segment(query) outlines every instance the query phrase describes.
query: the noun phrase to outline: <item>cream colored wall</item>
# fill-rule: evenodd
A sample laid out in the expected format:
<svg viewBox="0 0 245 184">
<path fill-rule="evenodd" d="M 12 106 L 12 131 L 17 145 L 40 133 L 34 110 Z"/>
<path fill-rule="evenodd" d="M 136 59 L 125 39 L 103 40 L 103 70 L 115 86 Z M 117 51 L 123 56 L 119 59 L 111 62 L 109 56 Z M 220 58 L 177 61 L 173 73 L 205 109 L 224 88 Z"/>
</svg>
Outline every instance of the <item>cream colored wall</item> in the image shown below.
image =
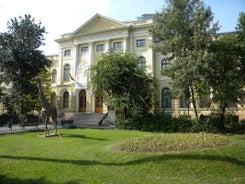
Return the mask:
<svg viewBox="0 0 245 184">
<path fill-rule="evenodd" d="M 134 29 L 130 32 L 129 43 L 129 49 L 130 53 L 134 54 L 138 57 L 142 56 L 146 58 L 147 73 L 153 73 L 153 52 L 151 48 L 152 42 L 152 38 L 148 31 L 148 29 L 144 28 L 140 28 L 138 29 Z M 137 47 L 136 43 L 138 42 L 136 41 L 141 39 L 145 39 L 146 41 L 146 45 L 143 47 Z"/>
<path fill-rule="evenodd" d="M 152 20 L 142 21 L 137 21 L 129 24 L 133 25 L 126 28 L 124 27 L 120 30 L 118 25 L 109 21 L 99 21 L 103 19 L 97 19 L 92 23 L 95 25 L 90 25 L 77 34 L 74 39 L 69 40 L 69 34 L 64 36 L 64 41 L 59 40 L 60 44 L 60 50 L 59 61 L 56 57 L 55 61 L 59 63 L 54 64 L 52 68 L 56 68 L 58 72 L 58 83 L 53 86 L 53 88 L 60 102 L 58 103 L 61 111 L 65 111 L 62 108 L 62 96 L 65 90 L 69 91 L 71 95 L 70 102 L 70 108 L 66 110 L 78 112 L 79 108 L 79 93 L 82 89 L 86 89 L 87 99 L 87 112 L 94 112 L 94 96 L 91 91 L 88 83 L 82 87 L 77 86 L 72 80 L 67 83 L 63 83 L 63 69 L 65 64 L 68 63 L 71 65 L 71 73 L 79 82 L 79 73 L 77 67 L 86 65 L 89 66 L 96 63 L 100 57 L 102 53 L 110 53 L 114 42 L 122 41 L 123 51 L 135 54 L 137 57 L 142 56 L 146 57 L 147 72 L 152 74 L 159 82 L 159 90 L 158 88 L 159 95 L 155 100 L 159 102 L 156 108 L 161 112 L 167 112 L 172 113 L 175 115 L 188 114 L 188 108 L 179 108 L 179 100 L 177 99 L 172 100 L 172 109 L 161 109 L 161 92 L 163 88 L 167 87 L 171 89 L 170 85 L 171 79 L 163 75 L 162 76 L 161 61 L 166 57 L 159 53 L 154 53 L 151 47 L 153 43 L 152 36 L 149 34 L 148 29 L 152 22 Z M 137 47 L 135 41 L 139 39 L 146 39 L 146 47 Z M 105 44 L 105 50 L 102 52 L 96 52 L 96 44 Z M 63 52 L 68 48 L 72 49 L 72 56 L 65 58 Z M 89 46 L 89 51 L 85 54 L 81 52 L 81 46 Z M 245 118 L 244 108 L 237 112 L 241 118 Z M 199 114 L 207 115 L 211 111 L 205 110 L 200 110 Z M 194 115 L 191 109 L 190 109 L 189 115 L 195 116 Z M 104 112 L 107 112 L 106 106 L 104 106 Z M 101 31 L 106 29 L 106 32 Z M 109 28 L 111 28 L 111 33 L 109 29 Z M 116 30 L 112 28 L 117 28 Z"/>
<path fill-rule="evenodd" d="M 65 110 L 73 111 L 73 110 L 77 112 L 79 109 L 79 91 L 85 88 L 87 95 L 87 112 L 94 112 L 94 99 L 93 95 L 88 95 L 92 93 L 86 86 L 80 88 L 75 85 L 73 81 L 63 82 L 63 69 L 66 63 L 69 63 L 71 67 L 71 75 L 77 77 L 78 71 L 77 67 L 79 66 L 88 65 L 88 67 L 92 64 L 96 63 L 100 57 L 102 53 L 109 53 L 113 47 L 114 42 L 122 42 L 122 47 L 124 52 L 129 52 L 136 55 L 137 57 L 142 56 L 146 57 L 147 72 L 153 74 L 153 53 L 150 47 L 152 44 L 152 39 L 146 27 L 142 27 L 130 29 L 126 32 L 124 27 L 121 32 L 118 29 L 116 33 L 113 29 L 111 35 L 108 31 L 108 38 L 104 37 L 100 39 L 95 33 L 96 31 L 100 35 L 99 31 L 106 25 L 104 24 L 100 24 L 98 19 L 95 23 L 96 25 L 85 28 L 78 34 L 82 34 L 87 31 L 90 32 L 93 30 L 93 34 L 90 36 L 95 40 L 84 40 L 76 37 L 74 45 L 72 40 L 68 40 L 65 36 L 66 41 L 60 43 L 60 55 L 59 64 L 56 63 L 52 68 L 56 68 L 58 72 L 58 79 L 57 84 L 52 84 L 53 90 L 57 96 L 60 101 L 59 104 L 61 111 L 62 109 L 62 98 L 64 91 L 69 91 L 72 96 L 70 104 L 70 108 Z M 145 38 L 146 42 L 146 47 L 136 47 L 136 40 Z M 97 52 L 95 46 L 99 44 L 105 44 L 105 50 L 102 52 Z M 64 52 L 67 48 L 72 50 L 72 55 L 69 57 L 64 57 Z M 89 51 L 85 54 L 81 52 L 81 46 L 89 46 Z M 148 23 L 150 22 L 144 21 L 140 21 L 143 23 Z M 106 111 L 106 106 L 104 106 L 104 111 Z M 85 36 L 89 38 L 89 34 Z"/>
</svg>

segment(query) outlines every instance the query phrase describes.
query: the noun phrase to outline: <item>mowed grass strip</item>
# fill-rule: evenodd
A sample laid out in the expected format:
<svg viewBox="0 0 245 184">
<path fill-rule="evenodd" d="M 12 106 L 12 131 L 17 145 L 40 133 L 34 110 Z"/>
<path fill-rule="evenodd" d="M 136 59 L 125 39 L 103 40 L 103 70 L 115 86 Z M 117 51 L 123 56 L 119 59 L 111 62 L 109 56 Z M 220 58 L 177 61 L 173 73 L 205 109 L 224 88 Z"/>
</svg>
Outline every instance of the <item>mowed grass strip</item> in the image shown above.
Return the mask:
<svg viewBox="0 0 245 184">
<path fill-rule="evenodd" d="M 55 183 L 69 183 L 102 184 L 100 183 L 111 184 L 118 183 L 122 184 L 126 183 L 130 184 L 134 183 L 138 184 L 187 183 L 230 183 L 243 184 L 245 180 L 245 169 L 244 165 L 245 161 L 245 135 L 237 135 L 229 136 L 219 135 L 215 138 L 222 138 L 223 142 L 217 147 L 212 143 L 211 148 L 186 149 L 182 152 L 177 150 L 166 153 L 162 152 L 129 152 L 118 149 L 118 146 L 132 140 L 140 140 L 147 137 L 152 139 L 162 137 L 167 139 L 173 136 L 178 136 L 182 139 L 184 135 L 187 142 L 196 141 L 187 134 L 172 134 L 141 132 L 137 131 L 111 130 L 81 129 L 60 129 L 61 136 L 44 138 L 39 136 L 42 132 L 7 135 L 0 136 L 0 183 L 46 183 L 50 184 Z M 196 135 L 203 138 L 201 134 Z"/>
</svg>

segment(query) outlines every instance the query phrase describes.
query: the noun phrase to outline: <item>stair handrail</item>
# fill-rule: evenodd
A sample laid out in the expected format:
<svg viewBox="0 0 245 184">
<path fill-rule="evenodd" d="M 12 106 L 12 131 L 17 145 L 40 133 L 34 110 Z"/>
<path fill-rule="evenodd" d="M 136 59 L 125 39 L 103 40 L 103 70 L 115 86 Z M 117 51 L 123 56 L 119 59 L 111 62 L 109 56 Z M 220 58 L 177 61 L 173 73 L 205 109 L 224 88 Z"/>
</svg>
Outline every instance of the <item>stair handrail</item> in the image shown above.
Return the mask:
<svg viewBox="0 0 245 184">
<path fill-rule="evenodd" d="M 108 115 L 108 111 L 101 119 L 98 123 L 99 126 L 102 126 L 103 121 L 105 120 Z"/>
</svg>

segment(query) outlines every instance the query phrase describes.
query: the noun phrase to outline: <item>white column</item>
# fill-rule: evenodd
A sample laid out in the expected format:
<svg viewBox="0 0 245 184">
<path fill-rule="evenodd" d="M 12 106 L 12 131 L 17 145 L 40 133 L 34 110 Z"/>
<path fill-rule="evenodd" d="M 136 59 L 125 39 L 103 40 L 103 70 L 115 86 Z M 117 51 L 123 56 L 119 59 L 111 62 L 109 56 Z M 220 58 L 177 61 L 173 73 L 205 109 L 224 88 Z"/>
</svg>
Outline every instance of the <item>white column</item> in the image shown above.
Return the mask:
<svg viewBox="0 0 245 184">
<path fill-rule="evenodd" d="M 88 53 L 89 51 L 88 56 L 88 65 L 90 66 L 93 62 L 93 55 L 94 51 L 93 48 L 94 50 L 93 46 L 93 42 L 90 42 L 88 46 Z"/>
<path fill-rule="evenodd" d="M 74 64 L 73 67 L 73 71 L 71 73 L 72 76 L 76 78 L 77 76 L 77 68 L 79 64 L 79 56 L 78 58 L 79 50 L 79 46 L 77 45 L 73 45 L 76 47 L 72 50 L 74 50 L 74 54 L 71 56 L 73 56 L 73 60 Z"/>
<path fill-rule="evenodd" d="M 107 39 L 106 42 L 105 48 L 105 52 L 110 54 L 110 39 Z"/>
<path fill-rule="evenodd" d="M 58 49 L 60 50 L 59 53 L 59 61 L 57 75 L 57 84 L 60 85 L 61 85 L 61 84 L 63 80 L 63 49 L 62 48 Z"/>
<path fill-rule="evenodd" d="M 126 36 L 123 40 L 123 52 L 125 53 L 127 50 L 127 38 Z"/>
</svg>

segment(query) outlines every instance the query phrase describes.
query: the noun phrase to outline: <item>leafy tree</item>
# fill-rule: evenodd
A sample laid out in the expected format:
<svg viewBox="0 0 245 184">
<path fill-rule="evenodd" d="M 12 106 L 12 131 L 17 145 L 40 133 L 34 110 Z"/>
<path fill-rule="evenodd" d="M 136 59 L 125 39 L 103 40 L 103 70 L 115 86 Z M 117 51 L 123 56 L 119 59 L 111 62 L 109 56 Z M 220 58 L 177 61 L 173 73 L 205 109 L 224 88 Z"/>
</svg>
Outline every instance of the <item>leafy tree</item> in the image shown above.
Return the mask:
<svg viewBox="0 0 245 184">
<path fill-rule="evenodd" d="M 205 65 L 205 59 L 207 56 L 207 47 L 211 41 L 211 37 L 218 29 L 217 23 L 211 26 L 213 16 L 210 7 L 206 7 L 200 0 L 167 0 L 167 7 L 163 7 L 162 12 L 155 15 L 155 23 L 150 30 L 153 36 L 160 39 L 160 43 L 153 46 L 154 50 L 166 55 L 171 62 L 171 64 L 165 75 L 171 77 L 172 92 L 174 96 L 187 98 L 191 97 L 196 119 L 198 119 L 197 106 L 197 102 L 198 94 L 205 92 L 205 83 L 200 73 Z"/>
<path fill-rule="evenodd" d="M 210 44 L 209 50 L 210 56 L 206 63 L 206 68 L 204 76 L 205 80 L 208 84 L 212 90 L 212 100 L 215 104 L 217 108 L 216 109 L 221 121 L 222 129 L 225 116 L 226 109 L 229 107 L 234 107 L 240 100 L 244 98 L 244 88 L 243 90 L 245 79 L 245 57 L 244 59 L 245 51 L 245 14 L 241 13 L 238 21 L 237 32 L 223 35 L 218 35 L 216 39 Z"/>
<path fill-rule="evenodd" d="M 51 74 L 48 70 L 44 69 L 39 74 L 39 76 L 42 82 L 43 86 L 43 91 L 45 96 L 50 103 L 51 103 L 51 98 L 52 94 L 51 89 Z M 34 84 L 36 86 L 35 90 L 30 94 L 24 96 L 26 97 L 24 99 L 28 101 L 30 105 L 31 105 L 30 110 L 35 110 L 40 111 L 42 106 L 39 96 L 38 91 L 37 84 L 35 81 Z"/>
<path fill-rule="evenodd" d="M 137 114 L 141 114 L 148 113 L 152 109 L 153 99 L 153 93 L 155 84 L 155 80 L 150 76 L 145 73 L 145 68 L 139 68 L 137 65 L 138 58 L 136 56 L 125 53 L 113 53 L 115 54 L 108 55 L 104 54 L 98 62 L 98 63 L 92 66 L 90 71 L 91 75 L 91 80 L 94 92 L 103 95 L 107 100 L 107 105 L 113 107 L 116 111 L 118 119 L 127 119 L 127 117 L 131 117 Z"/>
<path fill-rule="evenodd" d="M 243 12 L 242 11 L 239 15 L 238 23 L 236 29 L 237 30 L 238 40 L 240 48 L 240 59 L 242 66 L 241 70 L 245 73 L 245 13 Z M 244 79 L 245 81 L 245 78 Z"/>
<path fill-rule="evenodd" d="M 3 102 L 6 104 L 20 106 L 21 114 L 29 110 L 30 105 L 26 101 L 25 96 L 33 94 L 35 87 L 31 81 L 32 78 L 37 75 L 43 70 L 47 67 L 51 66 L 51 61 L 47 59 L 43 53 L 38 48 L 43 45 L 45 29 L 40 22 L 35 24 L 35 19 L 28 15 L 23 16 L 25 17 L 14 18 L 9 21 L 7 25 L 8 29 L 8 32 L 0 34 L 0 60 L 1 76 L 4 82 L 11 85 L 12 89 L 12 94 L 6 94 Z"/>
<path fill-rule="evenodd" d="M 221 36 L 210 45 L 210 58 L 206 61 L 207 68 L 206 72 L 204 76 L 205 80 L 211 88 L 212 92 L 212 100 L 217 107 L 217 111 L 220 116 L 222 123 L 224 120 L 224 116 L 227 108 L 235 105 L 238 101 L 238 97 L 242 97 L 244 82 L 244 71 L 241 70 L 242 66 L 242 63 L 240 59 L 240 52 L 241 50 L 239 44 L 238 38 L 236 34 L 229 34 Z"/>
</svg>

